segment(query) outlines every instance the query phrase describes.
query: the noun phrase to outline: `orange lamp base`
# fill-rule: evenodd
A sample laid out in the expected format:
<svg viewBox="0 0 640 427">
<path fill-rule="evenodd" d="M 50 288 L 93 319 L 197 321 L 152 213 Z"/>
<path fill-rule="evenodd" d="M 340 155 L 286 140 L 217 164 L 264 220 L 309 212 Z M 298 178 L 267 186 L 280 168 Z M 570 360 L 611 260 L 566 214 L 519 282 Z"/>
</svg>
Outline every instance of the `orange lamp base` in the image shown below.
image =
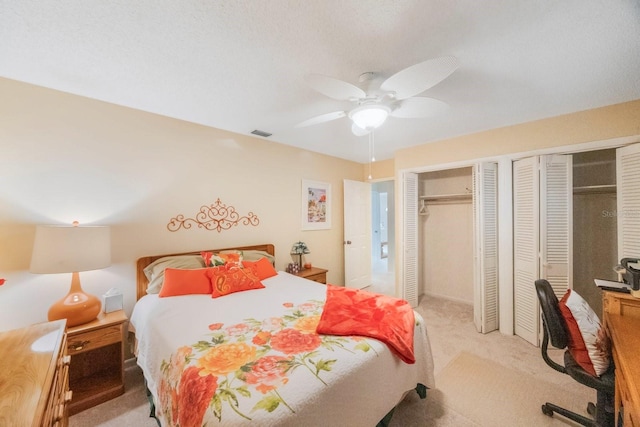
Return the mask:
<svg viewBox="0 0 640 427">
<path fill-rule="evenodd" d="M 95 296 L 84 293 L 80 285 L 78 272 L 73 272 L 71 288 L 68 294 L 63 298 L 52 305 L 48 312 L 48 321 L 63 319 L 67 319 L 67 327 L 77 326 L 95 320 L 101 309 L 101 301 Z"/>
</svg>

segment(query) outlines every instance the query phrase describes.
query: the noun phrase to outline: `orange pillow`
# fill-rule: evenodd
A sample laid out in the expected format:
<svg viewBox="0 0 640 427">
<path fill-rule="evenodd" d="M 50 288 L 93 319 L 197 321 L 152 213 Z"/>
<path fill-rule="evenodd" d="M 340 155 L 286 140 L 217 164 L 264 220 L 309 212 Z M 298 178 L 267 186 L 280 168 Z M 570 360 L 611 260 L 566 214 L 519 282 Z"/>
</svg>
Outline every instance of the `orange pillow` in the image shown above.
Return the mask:
<svg viewBox="0 0 640 427">
<path fill-rule="evenodd" d="M 158 297 L 164 297 L 194 294 L 211 294 L 211 284 L 207 272 L 208 268 L 196 269 L 184 269 L 166 268 L 164 271 L 164 280 Z"/>
<path fill-rule="evenodd" d="M 242 261 L 243 266 L 246 268 L 250 268 L 251 266 L 255 266 L 258 278 L 261 280 L 277 275 L 277 272 L 269 260 L 265 256 L 257 261 Z"/>
<path fill-rule="evenodd" d="M 223 260 L 225 264 L 230 264 L 237 267 L 241 268 L 243 267 L 242 262 L 243 258 L 242 256 L 242 252 L 233 250 L 229 251 L 220 252 L 216 255 Z"/>
<path fill-rule="evenodd" d="M 229 265 L 222 266 L 208 269 L 207 273 L 211 281 L 212 289 L 211 295 L 214 299 L 222 296 L 241 291 L 265 288 L 257 277 L 257 273 L 255 267 L 247 268 L 240 268 Z"/>
</svg>

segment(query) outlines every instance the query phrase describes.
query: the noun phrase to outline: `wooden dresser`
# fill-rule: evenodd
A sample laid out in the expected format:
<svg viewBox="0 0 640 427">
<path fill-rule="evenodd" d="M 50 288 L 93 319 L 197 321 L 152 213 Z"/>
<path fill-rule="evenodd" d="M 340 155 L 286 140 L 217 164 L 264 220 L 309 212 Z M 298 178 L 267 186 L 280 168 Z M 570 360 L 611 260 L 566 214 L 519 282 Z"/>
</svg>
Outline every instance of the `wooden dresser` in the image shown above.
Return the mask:
<svg viewBox="0 0 640 427">
<path fill-rule="evenodd" d="M 604 323 L 612 340 L 612 352 L 616 370 L 615 403 L 616 425 L 618 425 L 618 418 L 622 417 L 624 427 L 640 426 L 640 299 L 633 297 L 629 294 L 609 291 L 603 291 L 603 303 Z"/>
<path fill-rule="evenodd" d="M 0 414 L 0 426 L 48 426 L 64 427 L 68 425 L 67 407 L 72 395 L 68 385 L 68 377 L 70 358 L 66 353 L 66 320 L 56 320 L 6 332 L 0 333 Z"/>
</svg>

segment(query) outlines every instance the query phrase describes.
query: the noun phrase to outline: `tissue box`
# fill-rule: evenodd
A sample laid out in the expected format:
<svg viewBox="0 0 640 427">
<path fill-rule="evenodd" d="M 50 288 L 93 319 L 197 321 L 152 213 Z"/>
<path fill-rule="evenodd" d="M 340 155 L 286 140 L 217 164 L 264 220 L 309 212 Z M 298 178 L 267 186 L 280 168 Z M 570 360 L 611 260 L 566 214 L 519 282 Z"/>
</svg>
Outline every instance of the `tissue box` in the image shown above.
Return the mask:
<svg viewBox="0 0 640 427">
<path fill-rule="evenodd" d="M 115 311 L 123 309 L 123 297 L 121 293 L 115 294 L 110 295 L 106 294 L 102 296 L 102 303 L 104 313 L 109 313 Z"/>
</svg>

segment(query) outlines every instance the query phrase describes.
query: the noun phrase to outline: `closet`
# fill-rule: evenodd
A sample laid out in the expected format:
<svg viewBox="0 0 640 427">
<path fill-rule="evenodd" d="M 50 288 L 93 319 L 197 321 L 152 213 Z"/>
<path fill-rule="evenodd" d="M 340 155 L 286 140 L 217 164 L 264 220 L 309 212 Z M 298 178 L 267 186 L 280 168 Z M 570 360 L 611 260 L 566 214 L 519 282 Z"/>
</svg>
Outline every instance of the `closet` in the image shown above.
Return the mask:
<svg viewBox="0 0 640 427">
<path fill-rule="evenodd" d="M 571 154 L 534 156 L 515 161 L 513 165 L 514 229 L 514 333 L 537 346 L 540 330 L 538 308 L 532 283 L 538 278 L 545 278 L 550 282 L 557 296 L 561 297 L 568 288 L 575 289 L 590 305 L 600 317 L 602 310 L 601 296 L 593 281 L 594 278 L 617 279 L 613 267 L 618 263 L 616 189 L 616 149 L 609 149 Z"/>
<path fill-rule="evenodd" d="M 573 287 L 589 304 L 602 320 L 602 304 L 601 293 L 594 284 L 593 278 L 617 280 L 617 275 L 612 268 L 621 261 L 617 258 L 617 230 L 616 149 L 608 149 L 573 154 L 573 246 L 574 250 L 573 261 Z"/>
<path fill-rule="evenodd" d="M 498 329 L 498 280 L 497 163 L 479 163 L 474 166 L 420 173 L 418 177 L 419 196 L 417 225 L 419 238 L 417 251 L 419 259 L 419 293 L 474 304 L 474 324 L 479 332 L 486 333 Z"/>
<path fill-rule="evenodd" d="M 618 280 L 614 268 L 623 257 L 640 258 L 640 144 L 628 138 L 602 149 L 562 154 L 535 155 L 517 160 L 505 159 L 444 170 L 406 171 L 402 174 L 402 250 L 397 251 L 402 267 L 402 297 L 416 307 L 420 294 L 431 295 L 474 304 L 474 321 L 479 331 L 490 332 L 498 327 L 506 333 L 512 332 L 537 346 L 540 335 L 540 316 L 533 283 L 538 278 L 546 278 L 560 297 L 569 287 L 581 294 L 598 315 L 602 315 L 601 291 L 593 283 L 594 278 Z M 499 297 L 505 305 L 498 307 L 498 281 L 501 277 L 504 294 Z M 496 205 L 504 217 L 498 222 Z M 504 189 L 497 188 L 497 176 Z M 498 251 L 501 255 L 498 275 Z M 500 314 L 505 322 L 499 326 Z"/>
<path fill-rule="evenodd" d="M 472 201 L 472 167 L 467 167 L 440 171 L 419 173 L 419 258 L 419 294 L 432 295 L 467 303 L 473 304 L 474 293 L 473 286 L 473 227 L 474 223 Z"/>
</svg>

